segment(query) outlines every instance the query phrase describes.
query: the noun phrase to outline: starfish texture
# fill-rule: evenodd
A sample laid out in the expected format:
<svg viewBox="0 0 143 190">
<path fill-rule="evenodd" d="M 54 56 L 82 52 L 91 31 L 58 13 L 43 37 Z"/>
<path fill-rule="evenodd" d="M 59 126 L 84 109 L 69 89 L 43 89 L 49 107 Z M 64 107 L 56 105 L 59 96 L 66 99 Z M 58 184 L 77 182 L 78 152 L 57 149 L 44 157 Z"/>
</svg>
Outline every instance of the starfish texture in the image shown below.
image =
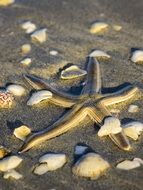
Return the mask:
<svg viewBox="0 0 143 190">
<path fill-rule="evenodd" d="M 109 106 L 119 103 L 126 102 L 136 97 L 139 92 L 138 88 L 132 85 L 128 85 L 117 91 L 112 93 L 104 94 L 102 92 L 103 86 L 102 88 L 102 83 L 99 63 L 96 59 L 92 57 L 88 57 L 87 76 L 86 83 L 79 96 L 74 96 L 63 92 L 59 92 L 59 91 L 52 87 L 46 82 L 40 78 L 35 76 L 29 75 L 24 75 L 25 79 L 36 89 L 47 89 L 51 91 L 53 95 L 49 101 L 56 105 L 71 109 L 51 126 L 44 130 L 34 133 L 29 137 L 28 137 L 19 151 L 19 153 L 25 152 L 30 149 L 34 146 L 39 144 L 45 141 L 56 137 L 60 135 L 77 126 L 82 121 L 87 117 L 88 117 L 100 127 L 104 124 L 104 119 L 108 117 L 112 117 L 110 111 Z M 122 131 L 117 134 L 109 134 L 109 136 L 114 143 L 120 148 L 124 150 L 130 150 L 131 147 L 129 142 L 123 131 Z"/>
</svg>

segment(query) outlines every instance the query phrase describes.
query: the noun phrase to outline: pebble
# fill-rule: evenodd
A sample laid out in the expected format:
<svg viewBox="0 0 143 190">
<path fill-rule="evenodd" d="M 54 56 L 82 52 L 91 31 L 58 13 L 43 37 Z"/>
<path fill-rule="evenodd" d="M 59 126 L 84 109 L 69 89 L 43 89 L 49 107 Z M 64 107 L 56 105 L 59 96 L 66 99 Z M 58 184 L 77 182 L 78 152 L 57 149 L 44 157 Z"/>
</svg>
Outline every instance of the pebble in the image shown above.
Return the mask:
<svg viewBox="0 0 143 190">
<path fill-rule="evenodd" d="M 107 29 L 109 25 L 107 23 L 103 22 L 96 22 L 92 24 L 90 30 L 91 35 L 92 34 L 96 34 L 101 33 Z"/>
<path fill-rule="evenodd" d="M 115 31 L 120 31 L 122 28 L 122 26 L 118 25 L 114 25 L 112 26 Z"/>
<path fill-rule="evenodd" d="M 24 125 L 21 126 L 17 128 L 15 128 L 13 133 L 17 138 L 22 140 L 23 142 L 25 140 L 27 136 L 31 133 L 31 129 L 28 127 Z"/>
<path fill-rule="evenodd" d="M 21 96 L 25 95 L 26 91 L 24 87 L 20 85 L 16 84 L 10 84 L 12 85 L 8 85 L 6 88 L 7 91 L 11 93 L 15 96 Z"/>
<path fill-rule="evenodd" d="M 131 61 L 135 63 L 143 63 L 143 50 L 137 50 L 133 52 L 131 57 Z"/>
<path fill-rule="evenodd" d="M 24 29 L 25 30 L 27 34 L 29 34 L 35 31 L 37 27 L 36 26 L 35 24 L 30 21 L 27 21 L 22 24 L 21 25 L 22 29 Z"/>
<path fill-rule="evenodd" d="M 31 35 L 32 42 L 37 43 L 38 42 L 39 43 L 43 43 L 47 40 L 48 36 L 47 33 L 47 29 L 45 28 L 43 29 L 41 29 L 36 31 L 32 34 Z"/>
</svg>

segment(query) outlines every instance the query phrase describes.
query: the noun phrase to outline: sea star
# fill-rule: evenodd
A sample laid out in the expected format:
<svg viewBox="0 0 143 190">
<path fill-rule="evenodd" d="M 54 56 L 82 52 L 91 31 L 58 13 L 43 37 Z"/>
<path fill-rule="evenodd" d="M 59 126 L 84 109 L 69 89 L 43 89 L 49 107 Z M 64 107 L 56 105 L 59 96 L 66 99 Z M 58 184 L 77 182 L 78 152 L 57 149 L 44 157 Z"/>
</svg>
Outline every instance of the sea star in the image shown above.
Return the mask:
<svg viewBox="0 0 143 190">
<path fill-rule="evenodd" d="M 126 102 L 131 99 L 136 97 L 139 92 L 138 88 L 131 85 L 124 87 L 116 92 L 108 94 L 102 94 L 102 83 L 101 78 L 100 67 L 99 63 L 96 59 L 92 57 L 88 57 L 87 76 L 86 83 L 80 95 L 76 96 L 71 95 L 61 92 L 57 91 L 56 89 L 52 87 L 46 82 L 40 78 L 35 76 L 28 75 L 24 75 L 25 79 L 36 89 L 46 89 L 50 90 L 53 94 L 52 99 L 48 100 L 56 105 L 71 109 L 56 122 L 52 125 L 46 129 L 35 133 L 29 136 L 19 151 L 19 153 L 25 152 L 34 146 L 44 141 L 51 139 L 60 135 L 75 127 L 88 116 L 93 121 L 100 126 L 102 126 L 105 118 L 112 116 L 108 108 L 108 106 L 119 103 Z M 124 150 L 129 150 L 131 147 L 129 142 L 123 131 L 117 134 L 110 134 L 109 136 L 114 143 L 119 147 Z"/>
</svg>

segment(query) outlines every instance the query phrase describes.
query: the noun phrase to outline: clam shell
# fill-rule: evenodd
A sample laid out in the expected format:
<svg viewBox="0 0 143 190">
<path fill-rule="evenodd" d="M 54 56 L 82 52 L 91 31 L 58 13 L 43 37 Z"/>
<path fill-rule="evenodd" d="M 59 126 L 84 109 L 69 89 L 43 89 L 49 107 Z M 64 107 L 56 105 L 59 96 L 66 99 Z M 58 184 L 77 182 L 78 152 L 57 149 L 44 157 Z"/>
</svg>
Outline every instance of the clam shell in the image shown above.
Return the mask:
<svg viewBox="0 0 143 190">
<path fill-rule="evenodd" d="M 104 120 L 104 124 L 100 129 L 98 132 L 98 136 L 102 137 L 110 134 L 116 134 L 122 131 L 121 124 L 119 119 L 115 117 L 109 117 Z"/>
<path fill-rule="evenodd" d="M 34 171 L 33 172 L 33 173 L 38 175 L 42 175 L 48 172 L 49 170 L 49 165 L 48 167 L 47 163 L 43 163 L 35 167 Z"/>
<path fill-rule="evenodd" d="M 10 84 L 12 85 L 8 85 L 6 89 L 7 91 L 11 93 L 15 96 L 23 96 L 24 95 L 26 91 L 24 87 L 20 85 L 14 84 Z"/>
<path fill-rule="evenodd" d="M 32 61 L 31 58 L 26 58 L 24 59 L 20 62 L 21 64 L 26 66 L 30 65 Z"/>
<path fill-rule="evenodd" d="M 77 175 L 78 176 L 97 179 L 98 178 L 110 167 L 109 163 L 103 159 L 100 155 L 93 153 L 89 153 L 87 154 L 82 156 L 75 164 L 72 169 L 73 174 Z"/>
<path fill-rule="evenodd" d="M 139 111 L 139 107 L 136 105 L 130 105 L 128 109 L 128 112 L 133 113 L 135 113 Z"/>
<path fill-rule="evenodd" d="M 40 156 L 39 162 L 42 163 L 47 163 L 48 169 L 48 171 L 51 171 L 56 170 L 60 168 L 67 162 L 67 158 L 65 154 L 47 153 L 49 154 L 46 154 L 41 157 Z"/>
<path fill-rule="evenodd" d="M 1 159 L 7 155 L 10 151 L 4 147 L 2 146 L 0 146 L 0 159 Z"/>
<path fill-rule="evenodd" d="M 14 98 L 12 94 L 10 92 L 4 91 L 0 91 L 0 108 L 8 108 L 12 107 L 13 102 Z"/>
<path fill-rule="evenodd" d="M 1 160 L 0 161 L 0 171 L 4 171 L 3 172 L 16 168 L 22 161 L 22 158 L 18 156 L 9 156 L 7 157 L 6 157 Z"/>
<path fill-rule="evenodd" d="M 123 170 L 130 170 L 134 169 L 138 167 L 140 167 L 141 164 L 137 161 L 133 160 L 134 161 L 127 160 L 123 160 L 125 161 L 118 163 L 120 164 L 117 164 L 116 168 Z"/>
<path fill-rule="evenodd" d="M 22 54 L 26 55 L 26 54 L 30 53 L 31 49 L 31 45 L 29 44 L 24 44 L 24 46 L 23 44 L 21 48 Z"/>
<path fill-rule="evenodd" d="M 3 178 L 6 179 L 13 178 L 17 180 L 23 177 L 20 173 L 12 169 L 13 170 L 8 170 L 8 171 L 4 173 Z"/>
<path fill-rule="evenodd" d="M 77 66 L 75 65 L 73 65 L 69 67 L 61 72 L 61 78 L 64 79 L 71 79 L 86 75 L 87 73 L 87 71 L 81 69 Z"/>
<path fill-rule="evenodd" d="M 14 0 L 0 0 L 0 6 L 7 6 L 14 3 L 16 1 Z"/>
<path fill-rule="evenodd" d="M 35 104 L 37 104 L 42 101 L 48 99 L 52 98 L 52 93 L 50 91 L 46 90 L 43 90 L 33 93 L 29 100 L 28 99 L 27 105 L 31 106 Z"/>
<path fill-rule="evenodd" d="M 101 33 L 107 29 L 109 25 L 107 23 L 103 22 L 96 22 L 92 24 L 90 30 L 91 35 L 92 34 L 96 34 Z"/>
<path fill-rule="evenodd" d="M 111 58 L 111 56 L 105 52 L 100 50 L 96 50 L 92 51 L 89 55 L 91 57 L 102 58 L 106 58 L 107 59 Z"/>
<path fill-rule="evenodd" d="M 73 152 L 77 155 L 80 155 L 84 153 L 85 153 L 85 151 L 89 148 L 87 146 L 77 145 L 75 148 L 75 152 Z"/>
<path fill-rule="evenodd" d="M 47 29 L 45 28 L 43 29 L 41 29 L 34 32 L 31 36 L 32 42 L 38 43 L 36 42 L 40 43 L 44 43 L 47 39 L 48 38 L 47 33 Z"/>
<path fill-rule="evenodd" d="M 143 50 L 137 50 L 133 52 L 131 57 L 131 61 L 135 63 L 143 63 Z"/>
<path fill-rule="evenodd" d="M 29 134 L 31 133 L 31 129 L 28 127 L 24 125 L 23 125 L 19 127 L 14 129 L 14 130 L 13 134 L 18 138 L 24 141 Z"/>
<path fill-rule="evenodd" d="M 22 25 L 21 23 L 21 28 L 25 30 L 27 34 L 29 34 L 35 31 L 37 27 L 36 26 L 35 24 L 30 21 L 28 21 L 24 22 Z"/>
</svg>

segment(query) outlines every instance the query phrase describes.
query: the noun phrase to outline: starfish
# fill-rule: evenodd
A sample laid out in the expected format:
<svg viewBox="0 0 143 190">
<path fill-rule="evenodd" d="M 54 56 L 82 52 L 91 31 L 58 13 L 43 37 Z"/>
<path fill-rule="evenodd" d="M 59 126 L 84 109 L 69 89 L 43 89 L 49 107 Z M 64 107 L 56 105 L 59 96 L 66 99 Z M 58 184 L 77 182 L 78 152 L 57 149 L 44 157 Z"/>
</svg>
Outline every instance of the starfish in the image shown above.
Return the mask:
<svg viewBox="0 0 143 190">
<path fill-rule="evenodd" d="M 87 117 L 89 118 L 100 127 L 103 125 L 105 118 L 112 117 L 112 115 L 109 109 L 109 106 L 119 103 L 125 103 L 133 98 L 135 98 L 139 92 L 139 90 L 137 87 L 130 84 L 125 87 L 123 87 L 119 90 L 112 93 L 105 93 L 107 94 L 102 93 L 103 86 L 102 85 L 102 81 L 99 62 L 93 57 L 88 57 L 87 74 L 86 83 L 82 90 L 80 95 L 78 96 L 71 95 L 64 92 L 60 92 L 51 86 L 46 82 L 42 79 L 33 75 L 24 75 L 25 79 L 36 89 L 47 89 L 51 91 L 53 95 L 49 101 L 56 105 L 61 106 L 65 108 L 70 108 L 65 115 L 60 118 L 52 125 L 43 130 L 34 133 L 28 137 L 24 143 L 19 151 L 19 153 L 25 152 L 32 148 L 32 147 L 50 139 L 54 138 L 78 126 L 80 122 L 81 122 Z M 124 150 L 130 150 L 131 146 L 123 130 L 117 134 L 109 134 L 110 139 L 120 148 Z"/>
</svg>

